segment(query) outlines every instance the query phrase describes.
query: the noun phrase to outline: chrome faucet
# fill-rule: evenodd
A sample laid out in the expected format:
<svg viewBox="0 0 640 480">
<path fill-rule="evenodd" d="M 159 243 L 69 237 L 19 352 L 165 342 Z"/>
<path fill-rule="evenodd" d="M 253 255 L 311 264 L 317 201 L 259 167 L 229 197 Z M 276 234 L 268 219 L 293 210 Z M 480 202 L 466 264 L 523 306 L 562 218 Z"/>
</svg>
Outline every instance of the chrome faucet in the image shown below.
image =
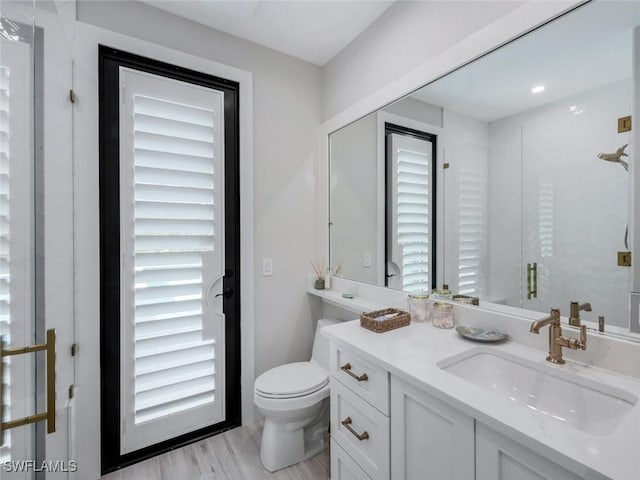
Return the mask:
<svg viewBox="0 0 640 480">
<path fill-rule="evenodd" d="M 580 304 L 577 302 L 574 301 L 570 302 L 570 306 L 569 325 L 574 326 L 581 326 L 581 321 L 579 313 L 582 310 L 589 312 L 593 311 L 592 310 L 591 304 L 587 302 L 587 303 Z"/>
<path fill-rule="evenodd" d="M 552 308 L 549 317 L 539 320 L 534 321 L 531 325 L 530 330 L 531 333 L 539 334 L 539 330 L 545 326 L 549 326 L 549 354 L 546 358 L 547 361 L 556 364 L 564 364 L 565 362 L 562 356 L 562 348 L 564 347 L 577 350 L 578 349 L 586 350 L 587 337 L 585 324 L 580 327 L 580 339 L 562 336 L 562 330 L 560 318 L 560 310 Z"/>
</svg>

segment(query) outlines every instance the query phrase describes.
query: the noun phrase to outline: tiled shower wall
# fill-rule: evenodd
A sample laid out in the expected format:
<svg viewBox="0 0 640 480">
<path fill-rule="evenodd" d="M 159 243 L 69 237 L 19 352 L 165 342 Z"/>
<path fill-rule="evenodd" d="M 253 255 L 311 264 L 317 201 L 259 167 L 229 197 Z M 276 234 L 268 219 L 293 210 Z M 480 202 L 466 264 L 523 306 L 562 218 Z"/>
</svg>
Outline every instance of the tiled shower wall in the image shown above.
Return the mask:
<svg viewBox="0 0 640 480">
<path fill-rule="evenodd" d="M 617 118 L 632 114 L 632 82 L 628 80 L 606 86 L 490 123 L 489 134 L 489 233 L 490 257 L 489 291 L 491 295 L 504 297 L 510 305 L 517 305 L 522 285 L 524 308 L 542 311 L 558 306 L 566 316 L 571 300 L 593 303 L 593 312 L 580 315 L 587 320 L 597 320 L 597 315 L 605 315 L 608 325 L 627 325 L 630 268 L 617 266 L 617 251 L 626 250 L 624 239 L 629 210 L 629 174 L 621 165 L 597 159 L 597 153 L 610 153 L 631 141 L 630 133 L 617 133 Z M 526 295 L 526 263 L 538 264 L 538 298 L 529 300 Z M 628 145 L 624 161 L 633 162 L 632 145 Z M 522 263 L 516 262 L 518 250 L 522 252 Z"/>
</svg>

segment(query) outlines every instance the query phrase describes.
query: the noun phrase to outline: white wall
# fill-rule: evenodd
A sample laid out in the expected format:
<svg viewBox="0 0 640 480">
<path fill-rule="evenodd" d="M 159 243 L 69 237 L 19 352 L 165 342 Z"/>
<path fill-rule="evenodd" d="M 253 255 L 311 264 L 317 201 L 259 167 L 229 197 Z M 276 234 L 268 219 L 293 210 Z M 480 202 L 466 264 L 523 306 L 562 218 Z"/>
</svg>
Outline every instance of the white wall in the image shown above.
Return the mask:
<svg viewBox="0 0 640 480">
<path fill-rule="evenodd" d="M 254 338 L 243 337 L 243 349 L 255 342 L 254 359 L 256 376 L 275 365 L 307 359 L 310 354 L 313 333 L 312 308 L 305 293 L 308 261 L 318 251 L 315 237 L 316 133 L 320 118 L 320 72 L 318 67 L 254 44 L 170 15 L 137 2 L 90 2 L 78 4 L 78 57 L 76 61 L 76 84 L 80 99 L 76 111 L 78 167 L 79 266 L 78 279 L 82 307 L 79 311 L 82 355 L 80 360 L 79 429 L 79 456 L 85 468 L 80 478 L 95 479 L 99 468 L 99 385 L 97 376 L 99 356 L 98 244 L 97 149 L 97 42 L 202 71 L 233 79 L 248 71 L 250 82 L 241 82 L 240 102 L 241 110 L 241 166 L 243 161 L 242 145 L 252 133 L 253 172 L 241 168 L 241 185 L 254 185 L 251 191 L 243 190 L 241 202 L 251 198 L 256 249 L 247 256 L 256 275 L 242 280 L 255 288 L 255 322 Z M 249 420 L 253 412 L 252 395 L 244 386 L 253 384 L 253 379 L 243 379 L 243 419 Z M 273 277 L 260 276 L 263 256 L 273 258 Z M 245 114 L 243 101 L 251 103 L 252 117 Z M 251 232 L 243 227 L 243 241 Z M 243 130 L 246 121 L 252 128 Z"/>
<path fill-rule="evenodd" d="M 256 274 L 261 271 L 262 257 L 273 257 L 273 277 L 256 276 L 256 374 L 283 362 L 303 359 L 309 354 L 313 330 L 303 292 L 305 287 L 304 274 L 315 250 L 313 234 L 314 196 L 315 135 L 320 118 L 320 71 L 318 67 L 246 41 L 174 16 L 135 1 L 116 2 L 82 1 L 78 3 L 78 20 L 248 71 L 253 74 L 254 149 L 255 187 L 255 258 Z"/>
<path fill-rule="evenodd" d="M 443 126 L 443 110 L 442 108 L 412 97 L 406 97 L 383 108 L 383 111 L 422 123 L 439 127 Z"/>
<path fill-rule="evenodd" d="M 492 122 L 489 136 L 491 140 L 489 151 L 491 162 L 489 173 L 489 184 L 493 187 L 489 201 L 489 251 L 490 263 L 488 288 L 492 295 L 505 300 L 506 305 L 521 307 L 522 289 L 522 262 L 518 260 L 522 257 L 521 235 L 522 215 L 522 198 L 521 125 L 511 122 Z"/>
<path fill-rule="evenodd" d="M 510 1 L 402 1 L 394 4 L 357 38 L 326 64 L 323 70 L 323 81 L 324 119 L 329 118 L 437 56 L 452 46 L 513 10 L 524 2 Z"/>
<path fill-rule="evenodd" d="M 626 160 L 633 159 L 631 133 L 617 133 L 617 119 L 632 112 L 632 81 L 623 81 L 491 123 L 490 128 L 491 155 L 490 159 L 492 206 L 490 242 L 493 259 L 492 286 L 509 293 L 510 299 L 517 291 L 519 266 L 512 260 L 520 258 L 520 238 L 523 246 L 523 263 L 538 262 L 538 299 L 529 301 L 524 297 L 523 308 L 545 311 L 552 307 L 568 312 L 570 300 L 592 303 L 593 312 L 580 314 L 584 319 L 596 321 L 598 315 L 605 315 L 607 324 L 623 326 L 628 323 L 628 297 L 631 269 L 617 266 L 617 251 L 625 250 L 624 235 L 629 213 L 628 198 L 630 175 L 619 165 L 598 159 L 597 153 L 609 153 L 628 143 Z M 508 302 L 517 307 L 519 302 Z M 518 175 L 521 171 L 522 187 Z"/>
<path fill-rule="evenodd" d="M 375 112 L 333 133 L 330 138 L 331 164 L 330 173 L 331 209 L 331 247 L 330 252 L 332 268 L 340 264 L 343 277 L 373 284 L 377 282 L 378 269 L 384 269 L 384 265 L 380 265 L 377 258 L 378 238 L 378 220 L 377 209 L 378 193 L 377 172 L 378 164 L 377 120 Z M 371 256 L 371 267 L 365 267 L 363 261 L 365 252 Z"/>
</svg>

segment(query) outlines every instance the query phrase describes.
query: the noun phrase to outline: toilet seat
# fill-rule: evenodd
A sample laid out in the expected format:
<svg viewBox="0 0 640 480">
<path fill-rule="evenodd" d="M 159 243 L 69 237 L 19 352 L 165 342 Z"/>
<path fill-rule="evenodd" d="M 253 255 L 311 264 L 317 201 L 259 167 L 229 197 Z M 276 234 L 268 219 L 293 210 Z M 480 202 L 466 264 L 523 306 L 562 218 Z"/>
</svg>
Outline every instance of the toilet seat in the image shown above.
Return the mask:
<svg viewBox="0 0 640 480">
<path fill-rule="evenodd" d="M 255 384 L 255 393 L 263 398 L 276 399 L 286 399 L 302 397 L 312 394 L 324 388 L 329 382 L 328 373 L 322 368 L 311 362 L 297 362 L 279 366 L 265 372 L 256 379 Z"/>
</svg>

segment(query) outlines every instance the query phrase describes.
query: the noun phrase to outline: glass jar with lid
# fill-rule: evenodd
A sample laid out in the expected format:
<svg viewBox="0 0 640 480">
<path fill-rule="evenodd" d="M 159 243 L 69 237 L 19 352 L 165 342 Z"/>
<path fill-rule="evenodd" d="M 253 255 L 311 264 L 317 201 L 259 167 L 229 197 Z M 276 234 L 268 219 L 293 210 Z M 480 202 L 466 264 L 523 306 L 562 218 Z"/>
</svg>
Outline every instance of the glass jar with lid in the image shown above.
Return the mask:
<svg viewBox="0 0 640 480">
<path fill-rule="evenodd" d="M 418 322 L 425 322 L 429 320 L 428 315 L 429 295 L 425 293 L 418 293 L 414 294 L 409 294 L 407 302 L 408 302 L 409 309 L 412 320 Z"/>
<path fill-rule="evenodd" d="M 453 309 L 453 305 L 448 303 L 440 302 L 435 302 L 432 306 L 431 311 L 431 315 L 433 326 L 438 328 L 449 329 L 454 327 Z"/>
<path fill-rule="evenodd" d="M 447 285 L 444 285 L 443 288 L 439 289 L 433 289 L 431 293 L 431 297 L 434 299 L 447 300 L 452 300 L 453 296 L 451 290 L 449 290 Z"/>
</svg>

